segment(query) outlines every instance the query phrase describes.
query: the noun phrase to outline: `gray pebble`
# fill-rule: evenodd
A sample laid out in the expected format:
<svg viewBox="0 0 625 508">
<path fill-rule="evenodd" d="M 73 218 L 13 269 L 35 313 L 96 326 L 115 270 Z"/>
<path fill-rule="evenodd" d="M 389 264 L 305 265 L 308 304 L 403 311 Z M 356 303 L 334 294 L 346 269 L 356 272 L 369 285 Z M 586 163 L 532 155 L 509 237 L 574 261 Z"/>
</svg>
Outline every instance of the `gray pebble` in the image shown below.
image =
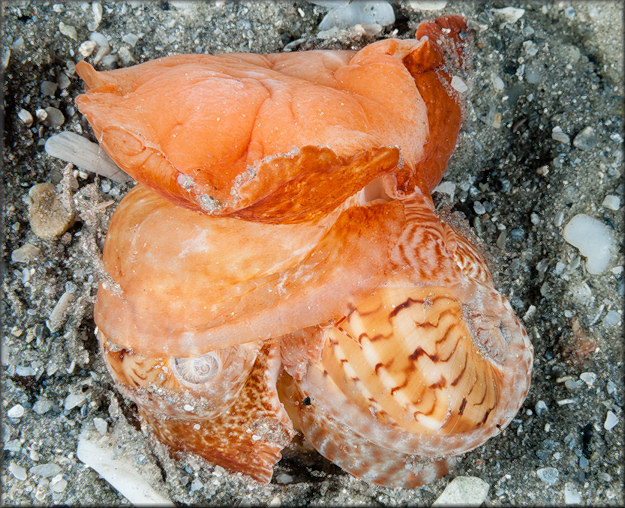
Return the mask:
<svg viewBox="0 0 625 508">
<path fill-rule="evenodd" d="M 64 399 L 64 409 L 68 411 L 76 407 L 82 406 L 87 400 L 85 393 L 71 393 Z"/>
<path fill-rule="evenodd" d="M 475 201 L 473 205 L 474 210 L 478 215 L 482 215 L 487 212 L 484 206 L 481 202 L 477 201 Z"/>
<path fill-rule="evenodd" d="M 39 398 L 33 405 L 33 411 L 39 415 L 42 415 L 49 411 L 53 407 L 53 403 L 49 400 L 45 398 Z"/>
<path fill-rule="evenodd" d="M 66 89 L 71 83 L 71 82 L 68 76 L 63 72 L 61 72 L 58 77 L 57 80 L 58 87 L 62 90 Z"/>
<path fill-rule="evenodd" d="M 52 477 L 58 474 L 62 471 L 61 467 L 54 463 L 47 463 L 43 464 L 34 466 L 29 469 L 30 473 L 43 477 L 47 478 Z"/>
<path fill-rule="evenodd" d="M 15 250 L 11 254 L 11 259 L 13 262 L 24 263 L 28 263 L 32 261 L 41 255 L 41 250 L 36 246 L 32 244 L 28 243 Z"/>
<path fill-rule="evenodd" d="M 68 482 L 59 475 L 59 478 L 55 478 L 50 481 L 50 489 L 54 492 L 58 493 L 63 492 L 66 488 L 68 484 Z"/>
<path fill-rule="evenodd" d="M 41 83 L 40 88 L 42 94 L 47 96 L 54 97 L 56 91 L 58 86 L 56 82 L 48 81 L 46 80 Z"/>
<path fill-rule="evenodd" d="M 612 411 L 608 411 L 606 417 L 606 419 L 604 423 L 604 429 L 608 431 L 610 431 L 617 425 L 619 420 L 617 415 L 613 412 Z"/>
<path fill-rule="evenodd" d="M 65 118 L 63 114 L 58 108 L 52 107 L 47 107 L 45 110 L 47 114 L 45 119 L 43 120 L 43 124 L 49 127 L 57 128 L 63 125 L 65 121 Z"/>
<path fill-rule="evenodd" d="M 26 127 L 30 127 L 32 125 L 33 121 L 33 117 L 31 113 L 25 109 L 21 109 L 18 113 L 18 117 Z"/>
<path fill-rule="evenodd" d="M 564 492 L 565 504 L 570 505 L 574 505 L 581 504 L 582 498 L 576 487 L 574 483 L 570 482 L 566 482 Z"/>
<path fill-rule="evenodd" d="M 4 450 L 11 452 L 16 453 L 21 449 L 22 444 L 19 439 L 14 439 L 4 444 Z"/>
<path fill-rule="evenodd" d="M 16 418 L 16 419 L 20 418 L 24 415 L 25 411 L 24 407 L 20 404 L 16 404 L 7 411 L 7 416 L 11 418 Z"/>
<path fill-rule="evenodd" d="M 31 203 L 29 207 L 29 220 L 32 230 L 39 238 L 46 239 L 53 239 L 65 233 L 73 223 L 74 219 L 74 213 L 65 209 L 62 204 L 60 196 L 57 194 L 55 186 L 51 183 L 43 183 L 34 185 L 29 192 Z"/>
<path fill-rule="evenodd" d="M 551 467 L 542 468 L 536 471 L 538 478 L 545 483 L 550 485 L 554 485 L 557 481 L 559 475 L 559 471 L 555 468 Z"/>
<path fill-rule="evenodd" d="M 596 144 L 596 134 L 593 128 L 588 126 L 581 131 L 577 134 L 573 141 L 573 145 L 577 148 L 581 150 L 589 150 L 593 148 Z"/>
<path fill-rule="evenodd" d="M 558 126 L 557 126 L 552 129 L 552 139 L 559 142 L 567 145 L 570 144 L 570 138 L 567 134 L 563 132 L 562 128 Z"/>
<path fill-rule="evenodd" d="M 60 33 L 76 41 L 77 39 L 77 31 L 75 27 L 71 25 L 65 23 L 61 21 L 60 23 L 59 21 L 59 29 Z"/>
<path fill-rule="evenodd" d="M 26 480 L 27 476 L 27 474 L 26 469 L 19 465 L 13 462 L 12 461 L 9 465 L 9 470 L 15 478 L 21 481 L 22 481 Z"/>
<path fill-rule="evenodd" d="M 101 435 L 105 435 L 107 432 L 108 427 L 108 423 L 103 419 L 96 416 L 93 420 L 94 425 L 96 429 Z"/>
</svg>

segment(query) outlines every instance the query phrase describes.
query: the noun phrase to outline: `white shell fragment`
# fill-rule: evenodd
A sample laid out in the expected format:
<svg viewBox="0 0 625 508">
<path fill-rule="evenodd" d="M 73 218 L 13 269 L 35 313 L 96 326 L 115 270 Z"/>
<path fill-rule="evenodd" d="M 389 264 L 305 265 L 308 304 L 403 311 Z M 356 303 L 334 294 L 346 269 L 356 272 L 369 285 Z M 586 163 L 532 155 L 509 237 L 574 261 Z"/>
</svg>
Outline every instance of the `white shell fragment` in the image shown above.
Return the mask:
<svg viewBox="0 0 625 508">
<path fill-rule="evenodd" d="M 409 7 L 415 10 L 420 11 L 434 11 L 443 9 L 447 4 L 447 0 L 425 0 L 423 1 L 411 0 L 407 2 Z"/>
<path fill-rule="evenodd" d="M 128 460 L 123 457 L 115 457 L 113 449 L 100 445 L 98 441 L 90 438 L 84 433 L 79 438 L 77 453 L 77 458 L 93 469 L 133 504 L 138 505 L 148 505 L 175 506 L 170 500 L 156 491 Z"/>
<path fill-rule="evenodd" d="M 342 3 L 332 6 L 333 7 L 320 22 L 318 29 L 324 31 L 334 28 L 342 29 L 349 28 L 358 24 L 377 24 L 383 26 L 391 24 L 396 20 L 392 6 L 387 1 L 352 1 L 346 5 Z"/>
<path fill-rule="evenodd" d="M 441 495 L 434 502 L 431 506 L 480 506 L 486 500 L 490 484 L 477 477 L 465 476 L 461 476 L 453 479 L 447 486 Z"/>
<path fill-rule="evenodd" d="M 74 164 L 80 168 L 100 175 L 121 183 L 127 182 L 132 179 L 119 168 L 107 154 L 102 150 L 100 146 L 77 134 L 68 131 L 64 131 L 49 138 L 45 144 L 45 150 L 49 155 Z"/>
<path fill-rule="evenodd" d="M 507 23 L 513 24 L 517 21 L 524 15 L 525 9 L 521 8 L 509 7 L 498 9 L 493 9 L 494 13 L 504 19 Z"/>
<path fill-rule="evenodd" d="M 587 269 L 589 273 L 594 275 L 599 274 L 607 269 L 610 262 L 613 240 L 610 229 L 602 222 L 585 214 L 576 214 L 565 227 L 563 231 L 563 237 L 569 243 L 579 249 L 580 253 L 587 258 Z"/>
<path fill-rule="evenodd" d="M 617 416 L 614 412 L 610 411 L 608 411 L 606 417 L 606 419 L 604 423 L 604 429 L 610 431 L 617 425 L 619 420 Z"/>
</svg>

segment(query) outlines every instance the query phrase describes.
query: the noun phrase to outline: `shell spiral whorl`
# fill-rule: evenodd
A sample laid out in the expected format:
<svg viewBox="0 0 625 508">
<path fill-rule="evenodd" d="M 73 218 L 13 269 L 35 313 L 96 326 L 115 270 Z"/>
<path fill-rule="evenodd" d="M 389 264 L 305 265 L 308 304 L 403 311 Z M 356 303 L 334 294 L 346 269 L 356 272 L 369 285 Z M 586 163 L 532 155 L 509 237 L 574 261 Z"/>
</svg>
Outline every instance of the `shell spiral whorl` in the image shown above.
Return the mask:
<svg viewBox="0 0 625 508">
<path fill-rule="evenodd" d="M 451 76 L 467 72 L 468 30 L 461 16 L 445 16 L 419 26 L 415 39 L 379 41 L 358 51 L 318 51 L 278 54 L 178 55 L 108 72 L 98 72 L 83 61 L 75 66 L 88 88 L 76 101 L 107 153 L 139 183 L 122 200 L 111 221 L 103 253 L 104 266 L 119 288 L 100 286 L 95 307 L 97 334 L 109 371 L 123 394 L 134 401 L 158 439 L 175 451 L 189 450 L 215 463 L 268 483 L 281 451 L 298 429 L 323 456 L 359 478 L 386 486 L 415 487 L 445 474 L 461 455 L 504 430 L 519 409 L 529 389 L 533 352 L 528 337 L 506 299 L 495 290 L 485 259 L 461 233 L 438 219 L 430 194 L 441 178 L 461 127 L 461 97 L 450 85 Z"/>
</svg>

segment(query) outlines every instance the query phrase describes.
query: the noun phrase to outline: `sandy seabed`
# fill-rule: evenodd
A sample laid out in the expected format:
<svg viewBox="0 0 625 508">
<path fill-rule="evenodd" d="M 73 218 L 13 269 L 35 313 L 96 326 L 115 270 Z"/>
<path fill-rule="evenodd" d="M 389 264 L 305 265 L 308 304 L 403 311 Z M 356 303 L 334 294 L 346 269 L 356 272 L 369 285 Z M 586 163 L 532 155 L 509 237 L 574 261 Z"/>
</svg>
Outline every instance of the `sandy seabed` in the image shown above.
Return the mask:
<svg viewBox="0 0 625 508">
<path fill-rule="evenodd" d="M 178 504 L 432 504 L 455 476 L 478 476 L 490 486 L 485 504 L 623 504 L 623 369 L 622 310 L 624 287 L 622 266 L 623 204 L 623 14 L 620 2 L 495 3 L 458 2 L 435 11 L 422 11 L 417 2 L 393 3 L 396 21 L 374 37 L 353 28 L 323 40 L 316 29 L 326 10 L 307 2 L 101 2 L 12 2 L 2 3 L 4 41 L 0 61 L 4 75 L 3 223 L 4 227 L 3 276 L 2 504 L 126 504 L 127 500 L 75 456 L 79 434 L 104 425 L 115 454 L 129 458 L 156 490 Z M 449 13 L 465 15 L 474 31 L 473 66 L 462 133 L 444 179 L 454 195 L 435 193 L 435 201 L 448 213 L 461 211 L 486 252 L 499 290 L 508 297 L 526 327 L 535 348 L 533 383 L 522 410 L 502 434 L 466 456 L 457 469 L 431 484 L 414 490 L 371 487 L 343 472 L 297 440 L 285 450 L 270 485 L 262 485 L 188 455 L 175 461 L 142 430 L 134 409 L 118 395 L 98 353 L 92 314 L 98 279 L 98 250 L 112 210 L 130 187 L 79 172 L 76 195 L 80 219 L 57 240 L 42 240 L 34 234 L 29 223 L 27 195 L 34 183 L 50 182 L 60 187 L 63 163 L 44 152 L 45 139 L 63 130 L 93 136 L 72 102 L 83 87 L 73 69 L 94 30 L 108 39 L 109 51 L 99 65 L 125 66 L 174 53 L 247 51 L 259 53 L 320 48 L 360 48 L 376 39 L 411 36 L 419 22 Z M 615 243 L 609 268 L 599 275 L 590 275 L 578 250 L 564 241 L 561 230 L 579 212 L 606 224 Z M 50 317 L 63 293 L 73 293 L 66 319 L 50 330 Z M 518 19 L 495 10 L 505 6 L 525 9 Z M 98 211 L 88 204 L 96 198 L 113 204 Z M 48 107 L 62 112 L 43 119 L 36 111 Z M 13 254 L 28 243 L 27 256 Z M 100 45 L 85 60 L 93 62 Z M 552 134 L 558 126 L 564 135 Z"/>
</svg>

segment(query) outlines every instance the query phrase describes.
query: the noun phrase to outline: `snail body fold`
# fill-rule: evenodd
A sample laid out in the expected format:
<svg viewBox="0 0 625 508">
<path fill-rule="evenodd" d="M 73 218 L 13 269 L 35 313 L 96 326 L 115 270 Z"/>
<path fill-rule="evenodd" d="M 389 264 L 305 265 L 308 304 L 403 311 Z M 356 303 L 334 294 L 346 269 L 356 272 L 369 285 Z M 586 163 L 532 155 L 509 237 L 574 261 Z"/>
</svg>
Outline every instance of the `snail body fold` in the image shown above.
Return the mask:
<svg viewBox="0 0 625 508">
<path fill-rule="evenodd" d="M 419 26 L 415 39 L 379 41 L 358 51 L 320 51 L 266 55 L 178 55 L 114 71 L 98 72 L 84 62 L 76 66 L 88 89 L 77 101 L 107 154 L 139 182 L 120 203 L 110 224 L 103 255 L 104 265 L 116 287 L 100 284 L 95 309 L 98 339 L 111 375 L 124 395 L 134 401 L 157 438 L 175 451 L 190 451 L 229 469 L 268 483 L 281 451 L 299 430 L 323 456 L 364 481 L 394 487 L 417 487 L 446 473 L 462 455 L 503 430 L 518 411 L 529 389 L 533 353 L 528 337 L 505 298 L 495 290 L 485 259 L 462 233 L 438 219 L 429 193 L 440 180 L 455 144 L 461 121 L 461 98 L 450 86 L 452 74 L 467 72 L 467 29 L 462 17 L 447 16 Z"/>
</svg>

